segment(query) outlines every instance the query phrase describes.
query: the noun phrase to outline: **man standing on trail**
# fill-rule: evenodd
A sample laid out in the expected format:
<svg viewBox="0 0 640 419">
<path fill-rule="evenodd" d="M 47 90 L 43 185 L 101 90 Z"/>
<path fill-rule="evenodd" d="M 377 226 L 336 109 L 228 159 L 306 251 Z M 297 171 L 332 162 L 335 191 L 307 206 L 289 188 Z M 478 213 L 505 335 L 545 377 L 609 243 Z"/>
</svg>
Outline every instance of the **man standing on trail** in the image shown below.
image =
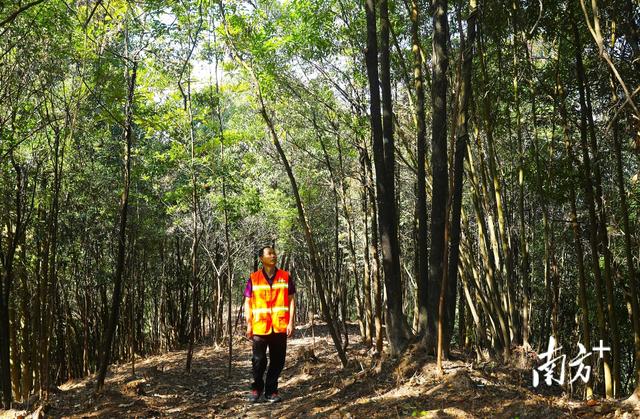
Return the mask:
<svg viewBox="0 0 640 419">
<path fill-rule="evenodd" d="M 286 353 L 287 338 L 292 336 L 294 329 L 295 303 L 294 297 L 295 291 L 295 284 L 289 272 L 276 268 L 277 256 L 275 250 L 272 246 L 264 246 L 259 251 L 259 257 L 262 264 L 262 269 L 252 273 L 245 289 L 245 310 L 247 321 L 247 337 L 252 340 L 252 366 L 253 376 L 252 391 L 249 398 L 249 402 L 257 402 L 264 390 L 266 400 L 272 403 L 282 401 L 278 394 L 278 378 L 284 366 Z M 265 382 L 264 375 L 267 364 L 266 353 L 269 347 L 269 364 Z"/>
</svg>

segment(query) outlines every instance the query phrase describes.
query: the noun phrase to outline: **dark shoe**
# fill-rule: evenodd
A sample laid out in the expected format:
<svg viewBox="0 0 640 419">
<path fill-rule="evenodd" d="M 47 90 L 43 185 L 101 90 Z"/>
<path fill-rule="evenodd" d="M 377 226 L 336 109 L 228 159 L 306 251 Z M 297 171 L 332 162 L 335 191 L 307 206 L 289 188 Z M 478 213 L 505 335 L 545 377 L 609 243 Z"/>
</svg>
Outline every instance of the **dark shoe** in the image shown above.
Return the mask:
<svg viewBox="0 0 640 419">
<path fill-rule="evenodd" d="M 260 399 L 261 393 L 256 390 L 252 390 L 249 396 L 248 397 L 248 401 L 251 403 L 256 403 Z"/>
<path fill-rule="evenodd" d="M 271 403 L 275 403 L 280 402 L 282 401 L 281 397 L 279 397 L 277 392 L 270 395 L 266 396 L 266 400 Z"/>
</svg>

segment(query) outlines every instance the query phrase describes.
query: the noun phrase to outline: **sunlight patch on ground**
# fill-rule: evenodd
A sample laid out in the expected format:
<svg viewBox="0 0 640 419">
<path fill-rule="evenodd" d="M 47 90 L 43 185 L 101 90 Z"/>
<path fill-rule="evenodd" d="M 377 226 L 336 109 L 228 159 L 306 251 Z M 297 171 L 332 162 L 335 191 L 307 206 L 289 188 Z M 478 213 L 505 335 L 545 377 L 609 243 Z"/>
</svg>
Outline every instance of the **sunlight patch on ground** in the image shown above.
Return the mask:
<svg viewBox="0 0 640 419">
<path fill-rule="evenodd" d="M 364 397 L 354 401 L 354 404 L 361 404 L 373 402 L 386 401 L 395 401 L 410 397 L 415 397 L 420 396 L 424 391 L 416 387 L 406 387 L 402 386 L 404 387 L 394 388 L 387 392 L 369 397 Z"/>
<path fill-rule="evenodd" d="M 71 380 L 59 386 L 60 391 L 68 391 L 76 389 L 85 387 L 87 383 L 86 384 L 86 379 L 81 379 L 83 380 Z"/>
</svg>

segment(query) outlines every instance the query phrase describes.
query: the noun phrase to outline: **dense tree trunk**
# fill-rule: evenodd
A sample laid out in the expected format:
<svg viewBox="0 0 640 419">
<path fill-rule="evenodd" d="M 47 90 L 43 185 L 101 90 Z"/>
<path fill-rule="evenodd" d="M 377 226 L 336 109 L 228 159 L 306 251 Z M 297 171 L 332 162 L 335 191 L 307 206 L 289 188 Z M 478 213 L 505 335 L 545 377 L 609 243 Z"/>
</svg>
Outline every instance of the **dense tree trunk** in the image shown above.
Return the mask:
<svg viewBox="0 0 640 419">
<path fill-rule="evenodd" d="M 40 371 L 41 383 L 40 388 L 47 396 L 50 385 L 50 359 L 51 349 L 50 344 L 54 318 L 52 314 L 55 304 L 53 300 L 56 292 L 58 273 L 57 274 L 58 234 L 59 203 L 61 188 L 65 143 L 64 134 L 58 126 L 54 125 L 53 160 L 53 176 L 51 204 L 47 222 L 47 239 L 46 260 L 44 274 L 44 282 L 43 317 L 41 321 L 41 331 L 40 340 L 42 359 Z"/>
<path fill-rule="evenodd" d="M 528 236 L 526 227 L 524 201 L 525 187 L 524 171 L 525 171 L 526 154 L 522 132 L 522 117 L 520 105 L 520 83 L 521 76 L 518 69 L 520 60 L 519 55 L 520 44 L 518 43 L 520 37 L 525 37 L 519 31 L 519 9 L 517 3 L 513 1 L 512 6 L 512 23 L 514 32 L 513 53 L 514 74 L 513 85 L 516 125 L 516 133 L 519 157 L 518 164 L 518 207 L 519 229 L 519 255 L 520 259 L 519 270 L 519 276 L 522 283 L 521 323 L 521 335 L 523 347 L 528 350 L 531 346 L 529 341 L 531 328 L 530 326 L 531 302 L 532 293 L 531 286 L 531 272 L 529 256 Z"/>
<path fill-rule="evenodd" d="M 404 318 L 402 311 L 402 295 L 400 291 L 400 275 L 396 229 L 395 202 L 393 164 L 388 168 L 387 162 L 393 163 L 392 115 L 390 106 L 390 91 L 384 90 L 388 101 L 385 108 L 386 131 L 383 132 L 383 124 L 381 113 L 380 87 L 377 56 L 378 52 L 377 42 L 376 13 L 373 0 L 367 0 L 365 5 L 367 24 L 367 45 L 365 57 L 369 83 L 370 103 L 370 118 L 373 146 L 373 151 L 376 174 L 377 207 L 378 213 L 377 221 L 383 258 L 384 279 L 387 292 L 386 331 L 389 338 L 391 354 L 396 355 L 403 351 L 406 344 Z M 388 17 L 385 11 L 383 20 L 386 28 L 386 52 L 387 60 L 389 51 Z M 388 87 L 389 73 L 389 67 L 387 62 L 385 79 Z M 385 10 L 388 5 L 383 1 Z M 390 151 L 391 155 L 386 154 Z"/>
<path fill-rule="evenodd" d="M 486 183 L 478 177 L 482 175 L 474 170 L 474 161 L 470 145 L 467 149 L 469 178 L 473 193 L 472 199 L 477 222 L 478 234 L 478 246 L 482 262 L 482 282 L 480 278 L 480 273 L 472 266 L 473 277 L 484 311 L 488 316 L 494 333 L 493 348 L 496 352 L 502 352 L 503 356 L 508 357 L 505 353 L 505 348 L 509 343 L 509 337 L 508 322 L 500 301 L 499 284 L 496 278 L 496 263 L 494 258 L 497 245 L 494 240 L 495 235 L 490 231 L 492 218 L 486 215 L 487 202 L 481 198 L 488 195 Z M 482 166 L 482 159 L 480 159 L 480 171 L 485 170 Z"/>
<path fill-rule="evenodd" d="M 512 273 L 510 243 L 510 237 L 506 233 L 505 205 L 503 199 L 501 181 L 498 175 L 494 142 L 495 117 L 492 111 L 493 101 L 492 91 L 488 87 L 489 80 L 483 35 L 478 28 L 478 54 L 481 72 L 481 78 L 482 86 L 478 96 L 482 95 L 481 107 L 487 146 L 486 157 L 481 149 L 479 175 L 481 182 L 482 192 L 481 197 L 485 202 L 483 207 L 486 212 L 488 241 L 484 240 L 487 247 L 488 256 L 493 284 L 492 291 L 499 293 L 495 297 L 495 310 L 499 320 L 502 333 L 502 357 L 508 359 L 511 355 L 511 341 L 515 335 L 514 331 L 515 309 L 512 282 Z M 498 230 L 497 235 L 492 210 L 497 214 L 498 224 Z M 478 27 L 482 28 L 484 23 Z M 477 140 L 479 146 L 481 141 Z M 492 199 L 491 204 L 488 199 Z"/>
<path fill-rule="evenodd" d="M 538 144 L 539 140 L 538 131 L 537 102 L 534 95 L 531 99 L 533 134 L 533 142 L 535 169 L 535 186 L 542 211 L 543 231 L 544 257 L 544 280 L 546 304 L 550 309 L 550 316 L 545 316 L 541 329 L 541 337 L 546 340 L 548 336 L 558 336 L 559 327 L 558 316 L 558 301 L 554 297 L 554 292 L 558 284 L 559 279 L 557 275 L 555 259 L 555 246 L 547 200 L 547 192 L 545 188 L 545 175 L 543 175 L 544 169 L 541 162 Z M 532 82 L 531 90 L 537 92 Z M 532 69 L 533 64 L 529 63 Z"/>
<path fill-rule="evenodd" d="M 428 289 L 429 301 L 428 328 L 425 337 L 428 350 L 435 353 L 439 324 L 444 321 L 439 315 L 439 307 L 445 303 L 440 303 L 441 288 L 445 275 L 445 248 L 448 244 L 445 240 L 445 229 L 448 197 L 447 138 L 447 89 L 448 45 L 447 0 L 434 0 L 433 28 L 432 85 L 432 150 L 431 161 L 433 184 L 431 218 L 431 251 L 429 255 L 429 285 Z"/>
<path fill-rule="evenodd" d="M 472 96 L 472 88 L 471 81 L 473 57 L 473 47 L 475 43 L 475 26 L 477 11 L 475 0 L 470 0 L 467 21 L 467 34 L 466 39 L 462 38 L 461 46 L 462 56 L 461 82 L 459 88 L 459 102 L 456 126 L 456 139 L 453 166 L 453 177 L 451 219 L 450 253 L 447 270 L 450 283 L 457 288 L 457 278 L 459 263 L 459 248 L 461 232 L 461 220 L 464 162 L 469 136 L 468 128 L 469 120 L 469 103 Z M 444 352 L 448 355 L 450 340 L 453 330 L 456 294 L 447 293 L 447 298 L 449 302 L 445 318 L 447 320 L 444 338 Z M 463 319 L 464 305 L 459 305 L 460 315 Z"/>
<path fill-rule="evenodd" d="M 380 0 L 380 79 L 382 114 L 382 137 L 373 135 L 373 152 L 376 171 L 376 177 L 378 208 L 378 222 L 383 259 L 384 279 L 387 298 L 386 325 L 386 331 L 389 338 L 390 351 L 394 356 L 400 353 L 406 348 L 408 331 L 403 311 L 401 279 L 400 250 L 398 240 L 398 221 L 395 188 L 395 170 L 393 116 L 390 73 L 390 56 L 389 39 L 390 25 L 388 13 L 388 0 Z M 374 118 L 372 105 L 371 117 Z M 370 46 L 368 41 L 368 55 Z"/>
<path fill-rule="evenodd" d="M 607 306 L 610 324 L 613 365 L 613 397 L 617 397 L 621 389 L 621 363 L 619 321 L 616 309 L 614 290 L 614 277 L 612 255 L 609 247 L 608 226 L 608 219 L 605 207 L 602 186 L 601 159 L 596 137 L 595 126 L 592 108 L 590 89 L 583 65 L 577 65 L 578 79 L 584 90 L 584 104 L 581 100 L 581 111 L 586 112 L 590 153 L 593 157 L 592 161 L 594 194 L 597 214 L 598 248 L 604 259 L 604 275 Z"/>
<path fill-rule="evenodd" d="M 582 236 L 577 216 L 576 194 L 574 189 L 570 188 L 571 223 L 574 236 L 574 242 L 578 272 L 579 289 L 578 296 L 578 301 L 581 312 L 580 316 L 582 332 L 582 343 L 585 348 L 591 348 L 591 342 L 589 316 L 588 297 L 587 293 L 586 276 L 584 262 L 584 252 L 582 244 Z M 563 121 L 563 136 L 566 149 L 571 162 L 577 162 L 574 156 L 572 147 L 564 96 L 560 100 L 560 110 Z M 593 397 L 593 388 L 591 376 L 585 387 L 585 396 L 588 400 Z"/>
<path fill-rule="evenodd" d="M 624 181 L 622 156 L 618 125 L 614 122 L 613 131 L 613 139 L 616 163 L 616 180 L 620 202 L 623 225 L 625 257 L 627 265 L 628 288 L 630 293 L 629 297 L 631 303 L 632 326 L 634 342 L 634 368 L 636 383 L 636 389 L 640 388 L 640 310 L 636 285 L 637 277 L 637 273 L 633 256 L 632 243 L 633 232 L 629 218 L 629 210 L 627 200 L 627 194 Z"/>
<path fill-rule="evenodd" d="M 575 43 L 575 54 L 577 78 L 580 102 L 580 139 L 582 155 L 582 177 L 589 217 L 589 240 L 591 251 L 591 261 L 595 282 L 597 315 L 598 317 L 599 335 L 604 342 L 609 342 L 609 337 L 606 327 L 604 314 L 602 274 L 600 269 L 599 258 L 597 218 L 591 173 L 591 160 L 589 156 L 588 142 L 586 101 L 584 90 L 584 71 L 582 61 L 582 49 L 576 24 L 572 21 Z M 614 391 L 612 364 L 609 353 L 605 353 L 603 361 L 605 388 L 605 393 L 607 398 L 613 397 Z"/>
<path fill-rule="evenodd" d="M 10 316 L 10 298 L 15 274 L 14 265 L 14 260 L 16 252 L 25 232 L 27 219 L 25 204 L 28 178 L 25 168 L 20 165 L 11 152 L 10 159 L 16 175 L 15 182 L 15 195 L 14 204 L 15 216 L 13 220 L 8 217 L 0 220 L 3 225 L 3 231 L 0 235 L 0 253 L 2 268 L 0 279 L 0 386 L 2 390 L 2 401 L 5 409 L 10 409 L 13 401 L 11 383 L 10 352 L 11 331 Z"/>
<path fill-rule="evenodd" d="M 377 202 L 375 194 L 372 163 L 367 150 L 367 143 L 362 146 L 362 157 L 365 170 L 364 174 L 366 181 L 366 191 L 368 203 L 368 224 L 371 235 L 368 251 L 371 264 L 371 276 L 373 300 L 375 335 L 376 337 L 375 346 L 377 353 L 382 353 L 383 338 L 382 323 L 382 295 L 383 291 L 380 266 L 378 231 L 377 226 Z"/>
</svg>

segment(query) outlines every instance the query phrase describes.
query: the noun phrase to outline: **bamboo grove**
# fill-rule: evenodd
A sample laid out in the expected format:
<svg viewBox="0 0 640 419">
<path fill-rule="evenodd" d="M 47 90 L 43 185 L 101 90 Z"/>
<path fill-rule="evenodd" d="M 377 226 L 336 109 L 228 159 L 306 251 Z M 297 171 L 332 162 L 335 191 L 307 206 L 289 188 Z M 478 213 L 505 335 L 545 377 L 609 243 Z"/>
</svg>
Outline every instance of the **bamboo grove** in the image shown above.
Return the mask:
<svg viewBox="0 0 640 419">
<path fill-rule="evenodd" d="M 135 369 L 135 358 L 187 347 L 186 371 L 191 369 L 194 344 L 228 345 L 231 358 L 242 305 L 242 291 L 260 245 L 275 243 L 283 266 L 297 275 L 300 324 L 320 315 L 326 322 L 342 364 L 350 361 L 346 322 L 357 321 L 363 341 L 382 354 L 384 337 L 391 355 L 400 357 L 412 342 L 441 361 L 454 349 L 472 354 L 479 361 L 515 362 L 530 351 L 543 352 L 551 335 L 567 349 L 594 346 L 601 340 L 612 350 L 594 364 L 590 382 L 570 389 L 575 397 L 623 397 L 634 393 L 640 382 L 640 312 L 638 306 L 638 153 L 640 145 L 640 6 L 632 0 L 591 1 L 401 0 L 179 0 L 23 0 L 0 4 L 0 374 L 3 406 L 45 397 L 65 380 L 95 374 L 98 391 L 111 364 L 128 362 Z"/>
</svg>

